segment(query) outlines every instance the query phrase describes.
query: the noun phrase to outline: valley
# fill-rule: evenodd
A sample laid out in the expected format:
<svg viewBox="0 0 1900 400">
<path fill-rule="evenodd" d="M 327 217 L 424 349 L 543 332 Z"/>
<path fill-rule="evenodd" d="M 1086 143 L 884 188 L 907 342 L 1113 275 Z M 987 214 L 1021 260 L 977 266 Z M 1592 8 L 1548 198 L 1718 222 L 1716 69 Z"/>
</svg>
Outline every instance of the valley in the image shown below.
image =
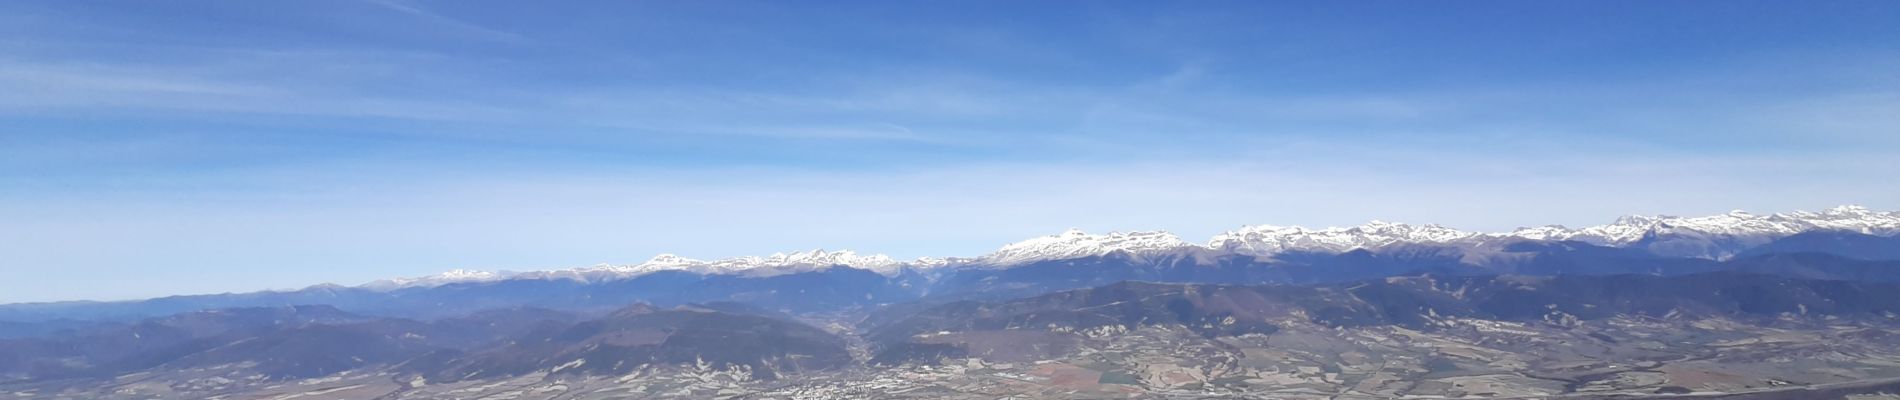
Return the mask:
<svg viewBox="0 0 1900 400">
<path fill-rule="evenodd" d="M 1625 218 L 1616 224 L 1575 230 L 1550 228 L 1491 235 L 1385 222 L 1344 229 L 1256 227 L 1225 234 L 1204 247 L 1156 233 L 1090 235 L 1076 231 L 1014 243 L 982 257 L 899 262 L 886 257 L 819 251 L 705 262 L 668 255 L 634 266 L 498 274 L 460 271 L 438 278 L 397 279 L 358 286 L 320 285 L 301 290 L 169 297 L 136 301 L 0 304 L 0 399 L 706 399 L 1285 398 L 1289 399 L 1466 398 L 1841 398 L 1894 392 L 1900 372 L 1900 261 L 1892 258 L 1900 214 L 1844 206 L 1819 213 Z"/>
<path fill-rule="evenodd" d="M 328 309 L 254 310 L 172 318 L 147 325 L 220 320 L 219 326 L 262 326 L 255 321 L 286 321 L 240 337 L 209 333 L 229 342 L 142 368 L 0 384 L 0 393 L 32 399 L 275 399 L 348 398 L 409 399 L 551 399 L 667 398 L 706 399 L 943 398 L 1249 398 L 1330 399 L 1421 398 L 1679 398 L 1745 394 L 1771 396 L 1830 388 L 1840 393 L 1884 391 L 1900 373 L 1900 284 L 1851 285 L 1754 275 L 1715 274 L 1668 278 L 1628 276 L 1570 278 L 1410 277 L 1332 285 L 1242 286 L 1129 283 L 1009 300 L 939 304 L 899 317 L 870 318 L 867 313 L 791 316 L 726 303 L 665 309 L 641 305 L 580 319 L 553 311 L 520 310 L 477 317 L 414 323 L 337 315 Z M 479 319 L 542 322 L 495 327 L 491 341 L 433 336 L 484 325 Z M 304 338 L 331 331 L 352 341 L 265 338 Z M 1743 294 L 1771 300 L 1754 305 L 1731 302 Z M 314 353 L 347 357 L 318 367 Z M 1633 288 L 1625 295 L 1602 295 L 1610 287 Z M 1858 299 L 1853 307 L 1825 307 L 1842 299 Z M 1651 286 L 1687 289 L 1666 294 L 1644 289 Z"/>
</svg>

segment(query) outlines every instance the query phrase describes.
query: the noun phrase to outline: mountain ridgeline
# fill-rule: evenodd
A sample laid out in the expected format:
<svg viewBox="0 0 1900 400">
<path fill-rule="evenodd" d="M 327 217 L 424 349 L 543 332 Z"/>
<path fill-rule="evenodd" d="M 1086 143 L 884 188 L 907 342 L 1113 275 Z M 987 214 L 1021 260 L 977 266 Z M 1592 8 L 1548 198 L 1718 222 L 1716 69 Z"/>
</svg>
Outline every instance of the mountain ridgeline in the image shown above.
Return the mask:
<svg viewBox="0 0 1900 400">
<path fill-rule="evenodd" d="M 1099 338 L 1155 327 L 1192 337 L 1268 337 L 1294 326 L 1331 326 L 1325 330 L 1390 326 L 1423 332 L 1454 329 L 1458 320 L 1499 320 L 1565 328 L 1580 321 L 1610 318 L 1774 320 L 1892 320 L 1900 308 L 1900 213 L 1847 208 L 1757 217 L 1739 212 L 1705 218 L 1629 218 L 1601 228 L 1535 227 L 1507 233 L 1469 233 L 1445 227 L 1385 224 L 1329 229 L 1263 226 L 1223 234 L 1207 245 L 1189 245 L 1165 233 L 1063 233 L 1006 246 L 987 256 L 904 262 L 846 252 L 813 252 L 710 262 L 664 256 L 646 264 L 507 275 L 461 271 L 440 277 L 244 294 L 217 294 L 136 301 L 78 301 L 0 305 L 0 384 L 121 379 L 151 372 L 179 379 L 286 381 L 357 372 L 380 372 L 406 387 L 526 377 L 634 377 L 680 372 L 705 381 L 759 381 L 872 366 L 913 366 L 963 358 L 1049 360 L 1101 345 Z"/>
<path fill-rule="evenodd" d="M 1244 285 L 1125 282 L 1008 300 L 964 300 L 884 308 L 864 316 L 852 331 L 820 328 L 792 316 L 735 303 L 689 304 L 667 308 L 638 304 L 588 316 L 537 308 L 497 309 L 451 318 L 424 320 L 361 316 L 326 306 L 247 308 L 186 313 L 132 322 L 71 329 L 61 335 L 0 340 L 0 379 L 18 382 L 101 379 L 137 373 L 231 375 L 266 381 L 307 379 L 367 369 L 434 384 L 531 376 L 624 376 L 683 371 L 738 380 L 767 380 L 865 366 L 931 363 L 966 357 L 1024 361 L 1069 355 L 1082 339 L 1146 328 L 1178 329 L 1206 338 L 1272 334 L 1291 323 L 1346 328 L 1390 326 L 1422 331 L 1456 329 L 1460 320 L 1523 321 L 1559 326 L 1616 317 L 1687 321 L 1714 318 L 1737 320 L 1889 320 L 1900 311 L 1900 283 L 1820 280 L 1745 273 L 1715 272 L 1676 276 L 1631 275 L 1534 277 L 1416 275 L 1324 284 Z M 869 341 L 870 358 L 854 357 L 847 335 Z"/>
<path fill-rule="evenodd" d="M 1722 215 L 1748 229 L 1719 229 L 1707 220 L 1629 219 L 1626 228 L 1538 229 L 1497 236 L 1392 224 L 1333 230 L 1261 227 L 1220 237 L 1208 245 L 1186 245 L 1169 235 L 1066 233 L 1013 244 L 985 257 L 905 263 L 840 251 L 706 262 L 666 256 L 642 265 L 494 276 L 460 271 L 450 281 L 400 280 L 355 287 L 327 285 L 292 291 L 170 297 L 140 301 L 0 305 L 0 387 L 33 398 L 86 398 L 100 393 L 185 398 L 255 389 L 290 396 L 353 398 L 356 389 L 421 398 L 462 398 L 464 391 L 510 396 L 582 390 L 638 396 L 713 398 L 730 394 L 723 387 L 871 376 L 871 383 L 997 375 L 1014 382 L 1035 374 L 1056 390 L 1195 390 L 1217 384 L 1233 390 L 1284 389 L 1279 382 L 1340 385 L 1339 375 L 1373 381 L 1389 370 L 1447 382 L 1402 391 L 1488 393 L 1451 371 L 1478 371 L 1545 394 L 1583 391 L 1586 382 L 1614 381 L 1645 388 L 1660 384 L 1642 377 L 1673 373 L 1685 380 L 1724 377 L 1721 385 L 1773 384 L 1693 371 L 1660 371 L 1657 362 L 1730 364 L 1773 360 L 1788 351 L 1823 354 L 1807 361 L 1870 368 L 1855 361 L 1900 346 L 1900 337 L 1886 333 L 1900 311 L 1900 241 L 1882 218 L 1899 216 L 1850 209 L 1788 216 Z M 1524 350 L 1558 355 L 1550 360 L 1510 358 Z M 1863 226 L 1859 231 L 1794 229 L 1803 226 Z M 1841 222 L 1843 217 L 1872 215 L 1864 222 Z M 276 393 L 291 386 L 323 389 Z M 1882 369 L 1854 376 L 1885 377 Z"/>
<path fill-rule="evenodd" d="M 1425 273 L 1447 276 L 1512 274 L 1540 276 L 1638 274 L 1669 276 L 1718 271 L 1742 272 L 1819 279 L 1900 281 L 1900 238 L 1848 232 L 1818 231 L 1792 235 L 1734 252 L 1738 255 L 1723 260 L 1660 255 L 1643 248 L 1606 246 L 1577 241 L 1512 240 L 1477 243 L 1399 243 L 1336 252 L 1286 251 L 1266 256 L 1198 251 L 1143 253 L 1120 249 L 1065 259 L 1037 260 L 1015 265 L 974 265 L 928 269 L 903 269 L 881 272 L 841 265 L 776 274 L 721 273 L 663 270 L 618 279 L 506 279 L 387 289 L 328 285 L 292 291 L 168 297 L 141 301 L 45 303 L 0 305 L 1 336 L 15 336 L 62 321 L 125 321 L 184 312 L 235 307 L 277 307 L 323 303 L 356 314 L 410 318 L 434 318 L 499 308 L 533 307 L 575 311 L 604 310 L 639 302 L 665 306 L 711 302 L 734 302 L 793 312 L 837 311 L 920 300 L 935 302 L 1018 297 L 1130 281 L 1223 284 L 1316 284 Z"/>
</svg>

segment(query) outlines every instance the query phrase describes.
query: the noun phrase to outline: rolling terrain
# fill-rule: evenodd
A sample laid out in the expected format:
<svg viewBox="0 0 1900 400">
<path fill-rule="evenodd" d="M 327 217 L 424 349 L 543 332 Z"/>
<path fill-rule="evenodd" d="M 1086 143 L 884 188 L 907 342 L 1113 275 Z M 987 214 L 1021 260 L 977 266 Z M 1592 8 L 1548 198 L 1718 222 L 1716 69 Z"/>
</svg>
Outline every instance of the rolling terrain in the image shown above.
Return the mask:
<svg viewBox="0 0 1900 400">
<path fill-rule="evenodd" d="M 0 396 L 27 399 L 336 399 L 883 398 L 986 399 L 1012 395 L 1069 398 L 1686 398 L 1734 395 L 1756 398 L 1829 398 L 1890 391 L 1900 384 L 1900 316 L 1900 214 L 1845 207 L 1817 213 L 1626 218 L 1611 225 L 1578 229 L 1548 227 L 1493 234 L 1389 223 L 1321 230 L 1263 226 L 1223 234 L 1204 246 L 1161 233 L 1061 234 L 1014 243 L 986 256 L 900 262 L 887 257 L 818 251 L 707 262 L 666 255 L 639 265 L 501 274 L 463 271 L 436 277 L 395 279 L 358 286 L 321 285 L 294 291 L 182 296 L 138 301 L 0 304 Z"/>
<path fill-rule="evenodd" d="M 364 317 L 321 306 L 237 309 L 179 314 L 64 336 L 6 340 L 0 346 L 8 381 L 0 389 L 19 398 L 546 398 L 821 398 L 843 396 L 906 398 L 983 398 L 1012 393 L 1078 398 L 1252 396 L 1299 398 L 1623 396 L 1765 393 L 1814 387 L 1851 388 L 1900 374 L 1900 283 L 1822 280 L 1733 272 L 1682 275 L 1417 275 L 1323 284 L 1236 285 L 1128 282 L 1013 299 L 915 303 L 857 313 L 789 314 L 726 302 L 665 307 L 637 304 L 604 313 L 581 315 L 543 309 L 508 309 L 434 320 Z"/>
</svg>

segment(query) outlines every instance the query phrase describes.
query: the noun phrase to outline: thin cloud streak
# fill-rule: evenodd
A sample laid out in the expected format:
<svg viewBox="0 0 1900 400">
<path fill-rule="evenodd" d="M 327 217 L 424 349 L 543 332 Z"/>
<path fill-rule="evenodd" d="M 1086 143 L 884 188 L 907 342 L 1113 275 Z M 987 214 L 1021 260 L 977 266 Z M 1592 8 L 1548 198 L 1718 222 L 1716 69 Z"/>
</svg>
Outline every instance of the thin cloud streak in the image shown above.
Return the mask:
<svg viewBox="0 0 1900 400">
<path fill-rule="evenodd" d="M 466 20 L 451 17 L 396 0 L 367 0 L 368 3 L 413 16 L 446 28 L 451 31 L 467 34 L 478 38 L 497 41 L 512 44 L 525 44 L 534 41 L 518 33 L 501 30 L 472 23 Z"/>
<path fill-rule="evenodd" d="M 235 2 L 94 7 L 60 2 L 0 2 L 0 126 L 0 255 L 0 293 L 28 298 L 110 297 L 342 283 L 461 267 L 521 269 L 638 261 L 661 250 L 708 258 L 820 247 L 886 252 L 901 256 L 978 254 L 1006 242 L 1074 226 L 1092 230 L 1171 229 L 1194 241 L 1240 224 L 1353 225 L 1373 218 L 1497 231 L 1524 224 L 1596 224 L 1624 213 L 1701 214 L 1739 208 L 1770 211 L 1855 204 L 1900 209 L 1896 146 L 1898 78 L 1890 18 L 1786 6 L 1734 7 L 1744 17 L 1683 30 L 1678 17 L 1705 15 L 1697 4 L 1658 5 L 1661 11 L 1585 6 L 1562 12 L 1521 5 L 1495 24 L 1461 24 L 1500 11 L 1428 6 L 1386 14 L 1266 3 L 1023 5 L 1003 14 L 948 5 L 860 4 L 847 10 L 689 2 L 496 5 L 469 2 L 371 1 L 234 7 Z M 88 276 L 148 277 L 82 294 L 47 291 Z M 1579 23 L 1578 13 L 1602 16 L 1621 25 Z"/>
</svg>

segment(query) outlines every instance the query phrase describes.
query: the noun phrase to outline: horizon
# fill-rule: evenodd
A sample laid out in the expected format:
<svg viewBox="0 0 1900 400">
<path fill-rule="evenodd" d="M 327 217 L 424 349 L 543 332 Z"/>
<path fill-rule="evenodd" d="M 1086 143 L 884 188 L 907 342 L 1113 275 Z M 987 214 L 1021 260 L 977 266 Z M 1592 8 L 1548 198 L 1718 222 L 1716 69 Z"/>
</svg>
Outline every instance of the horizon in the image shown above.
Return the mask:
<svg viewBox="0 0 1900 400">
<path fill-rule="evenodd" d="M 708 260 L 814 248 L 848 249 L 898 258 L 987 253 L 1004 244 L 1074 228 L 1096 233 L 1158 229 L 1195 239 L 1251 224 L 1331 227 L 1381 220 L 1490 232 L 1540 225 L 1592 226 L 1626 215 L 1713 215 L 1737 209 L 1766 214 L 1853 204 L 1887 212 L 1899 208 L 1900 148 L 1900 3 L 1675 2 L 1633 7 L 1624 2 L 1541 4 L 1486 2 L 1447 7 L 1401 2 L 1317 5 L 1223 2 L 1177 6 L 1105 2 L 951 4 L 859 2 L 826 10 L 775 3 L 563 3 L 523 9 L 504 2 L 372 1 L 256 5 L 240 2 L 90 4 L 48 1 L 0 3 L 0 158 L 0 303 L 140 299 L 191 293 L 228 293 L 426 275 L 454 269 L 553 269 L 678 253 Z"/>
<path fill-rule="evenodd" d="M 564 266 L 512 269 L 507 268 L 485 269 L 457 268 L 437 272 L 433 274 L 448 274 L 461 272 L 494 273 L 497 279 L 513 279 L 523 273 L 581 270 L 606 267 L 643 265 L 655 258 L 672 256 L 700 262 L 712 262 L 751 257 L 772 257 L 799 253 L 848 251 L 863 256 L 886 256 L 905 264 L 926 259 L 961 259 L 972 260 L 993 254 L 993 251 L 964 256 L 946 255 L 928 255 L 904 258 L 873 251 L 861 252 L 857 249 L 829 248 L 814 248 L 776 251 L 768 255 L 758 254 L 716 258 L 700 258 L 662 252 L 636 262 L 601 262 L 583 266 Z M 365 288 L 386 281 L 426 277 L 421 275 L 409 276 L 387 276 L 368 281 L 354 283 L 338 282 L 320 282 L 300 286 L 197 293 L 175 293 L 158 296 L 115 299 L 66 299 L 11 301 L 0 301 L 0 305 L 24 305 L 39 304 L 132 302 L 161 298 L 273 292 L 291 292 L 322 287 Z M 1612 222 L 1580 226 L 1565 226 L 1560 224 L 1519 226 L 1513 229 L 1523 229 L 1539 227 L 1557 227 L 1577 229 L 1613 224 L 1626 217 L 1681 218 L 1695 218 L 1726 215 L 1740 213 L 1763 217 L 1800 212 L 1822 212 L 1846 209 L 1856 209 L 1878 213 L 1892 213 L 1900 211 L 1877 209 L 1855 204 L 1844 204 L 1826 208 L 1809 210 L 1787 210 L 1771 212 L 1756 212 L 1739 209 L 1705 215 L 1635 214 L 1624 214 Z M 1436 226 L 1483 235 L 1509 235 L 1513 230 L 1496 231 L 1468 230 L 1442 224 L 1387 221 L 1374 219 L 1358 225 L 1315 227 L 1289 225 L 1276 227 L 1305 229 L 1311 231 L 1352 229 L 1381 223 L 1416 226 Z M 1205 247 L 1211 244 L 1194 241 L 1165 229 L 1146 230 L 1119 230 L 1083 233 L 1094 236 L 1142 233 L 1161 233 L 1176 237 L 1190 245 Z M 1005 243 L 992 250 L 998 250 L 1023 241 L 1046 237 L 1058 237 L 1071 230 L 1081 229 L 1070 228 L 1060 233 L 1038 236 Z M 1276 225 L 1268 224 L 1248 224 L 1235 229 Z M 1234 232 L 1230 230 L 1208 235 L 1210 239 L 1222 233 Z M 458 281 L 450 283 L 481 282 L 477 281 Z M 847 267 L 861 267 L 854 265 L 843 265 Z"/>
</svg>

